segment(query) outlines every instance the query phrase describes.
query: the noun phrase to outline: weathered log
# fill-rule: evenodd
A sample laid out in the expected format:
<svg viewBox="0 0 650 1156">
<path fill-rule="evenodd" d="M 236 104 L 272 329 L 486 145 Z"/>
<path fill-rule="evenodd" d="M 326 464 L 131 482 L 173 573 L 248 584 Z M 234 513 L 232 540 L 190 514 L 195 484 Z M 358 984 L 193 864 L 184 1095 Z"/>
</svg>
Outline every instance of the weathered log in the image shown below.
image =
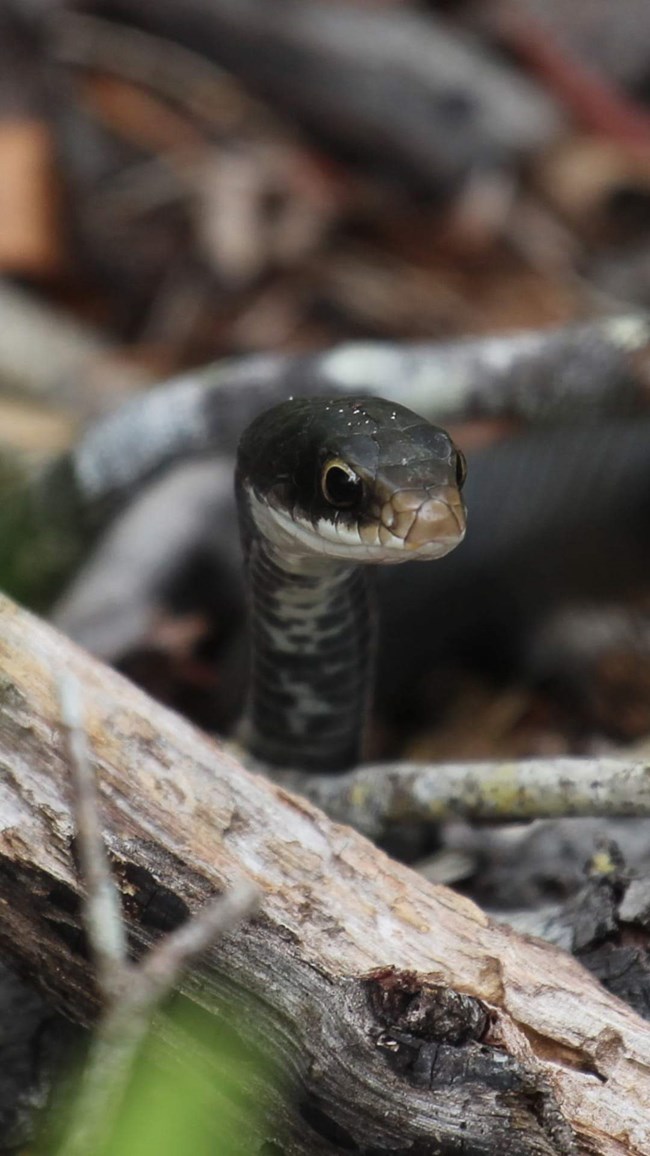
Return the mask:
<svg viewBox="0 0 650 1156">
<path fill-rule="evenodd" d="M 75 1018 L 91 1021 L 96 1002 L 80 924 L 64 737 L 58 716 L 57 673 L 64 667 L 81 681 L 104 809 L 107 842 L 123 894 L 135 952 L 242 874 L 254 880 L 264 895 L 260 916 L 212 950 L 188 981 L 188 994 L 211 1010 L 222 1012 L 249 1045 L 272 1054 L 288 1081 L 265 1118 L 263 1135 L 242 1124 L 242 1153 L 322 1154 L 339 1152 L 446 1153 L 550 1156 L 554 1153 L 647 1154 L 650 1150 L 650 1027 L 603 990 L 576 962 L 552 946 L 522 939 L 491 922 L 474 905 L 391 861 L 350 828 L 334 824 L 307 802 L 245 771 L 228 752 L 96 662 L 48 627 L 3 599 L 1 603 L 0 769 L 1 773 L 0 897 L 3 905 L 0 945 Z"/>
</svg>

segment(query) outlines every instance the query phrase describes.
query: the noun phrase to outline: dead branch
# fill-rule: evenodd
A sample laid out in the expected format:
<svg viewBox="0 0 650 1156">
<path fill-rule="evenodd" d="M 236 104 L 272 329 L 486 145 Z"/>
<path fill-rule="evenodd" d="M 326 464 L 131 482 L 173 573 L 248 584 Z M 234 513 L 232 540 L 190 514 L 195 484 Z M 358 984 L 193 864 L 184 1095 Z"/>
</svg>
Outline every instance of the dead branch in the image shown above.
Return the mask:
<svg viewBox="0 0 650 1156">
<path fill-rule="evenodd" d="M 287 1154 L 377 1149 L 425 1153 L 463 1141 L 467 1152 L 506 1150 L 519 1156 L 588 1151 L 611 1156 L 647 1153 L 650 1091 L 650 1027 L 602 990 L 575 961 L 548 945 L 522 939 L 494 924 L 469 902 L 393 863 L 348 827 L 335 825 L 308 803 L 245 771 L 226 752 L 44 625 L 2 599 L 0 749 L 3 830 L 0 839 L 0 892 L 4 910 L 0 943 L 73 1017 L 91 1020 L 96 1008 L 89 965 L 80 943 L 79 886 L 71 855 L 74 828 L 68 800 L 67 750 L 59 720 L 57 677 L 63 667 L 84 684 L 89 734 L 107 827 L 106 840 L 122 892 L 132 941 L 140 950 L 243 875 L 254 881 L 264 897 L 259 917 L 194 964 L 185 989 L 204 1006 L 231 1016 L 233 1028 L 255 1049 L 270 1051 L 289 1081 L 265 1125 Z"/>
<path fill-rule="evenodd" d="M 570 816 L 591 817 L 650 817 L 650 764 L 646 759 L 557 757 L 523 760 L 431 765 L 407 762 L 364 766 L 342 775 L 311 776 L 291 771 L 273 778 L 304 795 L 337 821 L 346 821 L 373 840 L 382 840 L 392 824 L 407 822 L 441 822 L 456 818 L 497 822 Z"/>
</svg>

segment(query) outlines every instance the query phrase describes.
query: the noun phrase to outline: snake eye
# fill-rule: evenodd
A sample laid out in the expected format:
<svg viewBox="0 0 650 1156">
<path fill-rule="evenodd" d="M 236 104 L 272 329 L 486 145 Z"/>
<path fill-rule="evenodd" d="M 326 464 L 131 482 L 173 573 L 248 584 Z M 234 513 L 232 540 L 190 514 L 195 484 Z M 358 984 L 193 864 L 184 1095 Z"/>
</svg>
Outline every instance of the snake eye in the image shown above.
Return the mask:
<svg viewBox="0 0 650 1156">
<path fill-rule="evenodd" d="M 464 484 L 467 476 L 467 466 L 465 456 L 460 450 L 456 450 L 456 462 L 455 466 L 456 482 L 459 490 L 462 490 Z"/>
<path fill-rule="evenodd" d="M 324 497 L 330 504 L 339 508 L 348 508 L 353 506 L 361 496 L 363 483 L 356 473 L 343 461 L 339 459 L 332 459 L 324 466 L 321 477 L 321 486 Z"/>
</svg>

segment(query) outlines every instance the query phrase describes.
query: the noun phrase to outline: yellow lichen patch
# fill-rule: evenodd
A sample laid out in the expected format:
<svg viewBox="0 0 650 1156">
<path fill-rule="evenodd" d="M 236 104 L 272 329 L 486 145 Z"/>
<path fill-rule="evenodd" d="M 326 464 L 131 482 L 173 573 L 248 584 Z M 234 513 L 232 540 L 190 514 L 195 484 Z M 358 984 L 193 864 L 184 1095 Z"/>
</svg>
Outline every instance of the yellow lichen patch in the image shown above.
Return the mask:
<svg viewBox="0 0 650 1156">
<path fill-rule="evenodd" d="M 492 771 L 489 782 L 482 785 L 481 792 L 490 801 L 495 812 L 500 815 L 511 813 L 524 813 L 527 805 L 527 792 L 521 781 L 516 765 L 511 763 L 505 763 Z"/>
<path fill-rule="evenodd" d="M 589 868 L 590 874 L 605 876 L 613 874 L 620 870 L 620 864 L 616 863 L 607 849 L 603 848 L 595 852 L 591 858 L 589 864 Z"/>
<path fill-rule="evenodd" d="M 348 797 L 351 807 L 355 808 L 358 807 L 363 808 L 366 803 L 370 789 L 369 784 L 358 782 L 351 787 Z"/>
</svg>

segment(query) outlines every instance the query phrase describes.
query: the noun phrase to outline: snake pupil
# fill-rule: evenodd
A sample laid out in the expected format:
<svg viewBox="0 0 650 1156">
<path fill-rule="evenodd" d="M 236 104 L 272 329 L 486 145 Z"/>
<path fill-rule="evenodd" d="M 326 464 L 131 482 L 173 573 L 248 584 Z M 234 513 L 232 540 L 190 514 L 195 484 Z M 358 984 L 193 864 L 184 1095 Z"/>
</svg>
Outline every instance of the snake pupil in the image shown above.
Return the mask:
<svg viewBox="0 0 650 1156">
<path fill-rule="evenodd" d="M 322 491 L 327 501 L 334 506 L 345 508 L 353 506 L 360 497 L 362 490 L 362 482 L 355 472 L 343 463 L 331 463 L 325 467 L 322 477 Z"/>
</svg>

